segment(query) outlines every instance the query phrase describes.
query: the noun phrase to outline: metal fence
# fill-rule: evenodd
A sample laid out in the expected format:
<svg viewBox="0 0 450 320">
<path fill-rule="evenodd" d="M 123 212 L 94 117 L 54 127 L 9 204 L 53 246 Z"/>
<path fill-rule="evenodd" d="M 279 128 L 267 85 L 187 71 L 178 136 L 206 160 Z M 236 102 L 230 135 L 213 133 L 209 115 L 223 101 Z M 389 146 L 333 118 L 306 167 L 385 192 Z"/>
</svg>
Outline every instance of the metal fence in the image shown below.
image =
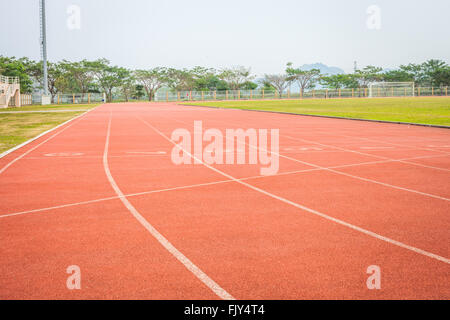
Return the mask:
<svg viewBox="0 0 450 320">
<path fill-rule="evenodd" d="M 293 92 L 289 90 L 285 90 L 281 93 L 275 90 L 265 90 L 261 89 L 253 90 L 239 90 L 217 91 L 174 91 L 158 92 L 155 97 L 155 101 L 199 101 L 222 100 L 253 100 L 276 99 L 307 99 L 315 98 L 319 99 L 340 98 L 368 98 L 369 96 L 373 98 L 382 97 L 444 96 L 448 96 L 448 87 L 441 87 L 437 88 L 431 87 L 415 87 L 417 88 L 407 87 L 392 88 L 375 88 L 369 93 L 369 88 L 333 89 L 315 89 Z"/>
<path fill-rule="evenodd" d="M 30 94 L 21 94 L 20 97 L 20 104 L 21 106 L 32 105 L 32 95 Z M 10 99 L 9 104 L 10 107 L 14 107 L 15 105 L 15 99 Z"/>
<path fill-rule="evenodd" d="M 103 102 L 104 97 L 102 93 L 84 93 L 86 94 L 78 93 L 72 93 L 68 94 L 58 94 L 51 97 L 51 104 L 82 104 L 99 103 Z M 42 104 L 42 94 L 32 94 L 32 104 Z"/>
<path fill-rule="evenodd" d="M 338 89 L 315 89 L 305 90 L 303 93 L 299 91 L 293 92 L 289 90 L 284 90 L 281 94 L 274 90 L 265 90 L 261 89 L 251 90 L 234 90 L 212 91 L 173 91 L 157 92 L 154 101 L 164 102 L 205 101 L 261 100 L 282 99 L 322 99 L 345 98 L 367 98 L 390 97 L 412 97 L 435 96 L 448 96 L 448 87 L 406 87 L 402 88 L 373 88 L 371 93 L 368 88 Z M 104 97 L 103 93 L 71 93 L 69 94 L 57 94 L 52 97 L 52 104 L 81 104 L 100 103 L 104 102 Z M 37 104 L 42 104 L 42 96 L 38 94 L 22 95 L 22 105 Z M 144 97 L 140 99 L 126 98 L 119 94 L 113 94 L 113 102 L 136 101 L 142 101 L 149 100 Z"/>
</svg>

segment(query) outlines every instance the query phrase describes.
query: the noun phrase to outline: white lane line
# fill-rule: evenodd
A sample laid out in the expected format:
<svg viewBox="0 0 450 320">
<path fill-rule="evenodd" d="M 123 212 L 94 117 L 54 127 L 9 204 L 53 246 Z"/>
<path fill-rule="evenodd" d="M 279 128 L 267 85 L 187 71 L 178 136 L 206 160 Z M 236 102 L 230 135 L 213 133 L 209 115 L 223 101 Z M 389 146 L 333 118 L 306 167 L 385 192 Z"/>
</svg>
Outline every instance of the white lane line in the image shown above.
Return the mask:
<svg viewBox="0 0 450 320">
<path fill-rule="evenodd" d="M 48 207 L 23 211 L 0 215 L 0 219 L 3 218 L 33 213 L 48 211 L 69 207 L 89 204 L 112 200 L 119 199 L 118 195 L 117 196 L 108 197 L 72 203 Z M 226 180 L 222 180 L 176 187 L 152 190 L 135 193 L 125 194 L 126 198 L 148 195 L 155 193 L 159 193 L 187 189 L 233 182 L 235 181 L 228 179 Z M 237 179 L 243 181 L 268 178 L 271 177 L 282 176 L 319 171 L 324 170 L 319 168 L 314 168 L 312 169 L 307 169 L 283 172 L 270 176 L 264 176 L 260 175 L 241 178 Z M 355 167 L 365 165 L 388 163 L 394 160 L 380 160 L 378 161 L 365 162 L 359 163 L 342 165 L 326 168 L 329 169 L 334 169 L 350 167 Z M 432 155 L 430 156 L 423 156 L 411 158 L 404 158 L 407 159 L 416 159 L 437 157 L 441 157 L 443 155 Z M 111 159 L 111 156 L 107 157 Z"/>
<path fill-rule="evenodd" d="M 308 143 L 319 145 L 326 147 L 330 147 L 335 149 L 359 154 L 373 157 L 383 159 L 387 159 L 396 160 L 387 157 L 371 154 L 343 148 L 331 145 L 322 144 L 314 141 L 296 138 L 284 135 L 279 135 L 281 136 L 289 138 L 294 140 L 301 141 Z M 431 149 L 416 147 L 414 147 L 403 145 L 386 142 L 369 139 L 367 138 L 355 137 L 339 134 L 339 136 L 348 138 L 352 138 L 363 139 L 369 141 L 380 143 L 390 144 L 391 145 L 409 148 L 416 148 L 412 150 L 420 150 L 435 151 L 440 153 L 443 155 L 450 155 L 450 153 L 442 151 Z M 413 165 L 421 167 L 429 168 L 449 172 L 450 170 L 445 168 L 437 167 L 418 163 L 399 160 L 396 161 Z M 224 123 L 226 123 L 222 121 L 214 120 L 213 121 Z M 185 123 L 185 122 L 175 119 L 175 121 Z M 390 148 L 389 146 L 385 148 Z M 385 149 L 388 150 L 390 149 Z"/>
<path fill-rule="evenodd" d="M 72 203 L 55 206 L 19 212 L 1 215 L 0 214 L 0 219 L 3 218 L 27 214 L 64 208 L 69 207 L 82 205 L 95 203 L 112 200 L 119 199 L 121 196 L 111 196 L 113 197 L 108 197 L 90 200 Z M 170 191 L 180 190 L 192 188 L 197 187 L 206 186 L 224 183 L 230 182 L 233 180 L 220 180 L 222 181 L 217 181 L 206 183 L 196 184 L 184 186 L 169 188 L 148 191 L 136 193 L 128 194 L 124 195 L 126 198 L 147 195 L 155 193 L 160 193 Z"/>
<path fill-rule="evenodd" d="M 360 149 L 371 150 L 387 149 L 392 149 L 395 147 L 388 147 L 374 146 L 368 147 L 370 146 L 363 146 L 361 147 L 360 148 Z"/>
<path fill-rule="evenodd" d="M 301 138 L 297 138 L 285 135 L 282 136 L 291 139 L 295 141 L 300 141 L 319 145 L 332 148 L 346 152 L 349 152 L 377 158 L 382 159 L 389 159 L 394 161 L 413 165 L 428 168 L 434 169 L 442 171 L 450 171 L 449 169 L 432 166 L 413 162 L 406 161 L 401 159 L 393 159 L 388 157 L 361 152 L 331 145 L 319 143 L 319 142 L 312 141 Z M 441 156 L 445 156 L 447 155 L 441 154 Z M 388 148 L 392 148 L 390 147 L 385 147 Z"/>
<path fill-rule="evenodd" d="M 448 152 L 443 151 L 424 147 L 410 146 L 407 145 L 394 143 L 385 141 L 377 140 L 369 138 L 361 137 L 349 136 L 341 134 L 337 134 L 342 137 L 343 137 L 356 139 L 368 141 L 372 142 L 388 144 L 390 145 L 403 147 L 414 148 L 420 150 L 432 151 L 441 153 L 445 154 L 450 155 L 450 153 Z"/>
<path fill-rule="evenodd" d="M 322 166 L 307 162 L 278 153 L 274 152 L 254 146 L 244 141 L 245 144 L 252 148 L 276 155 L 283 158 L 296 162 L 304 164 L 315 168 L 319 168 L 337 174 L 349 177 L 355 179 L 384 186 L 395 189 L 413 193 L 428 197 L 446 201 L 450 201 L 450 199 L 440 196 L 423 192 L 416 190 L 398 186 L 386 183 L 371 179 L 358 176 L 328 168 Z M 174 119 L 169 119 L 172 121 L 176 121 L 181 123 L 188 124 L 186 122 Z M 226 123 L 221 121 L 215 121 L 219 122 Z M 224 138 L 227 139 L 227 137 Z"/>
<path fill-rule="evenodd" d="M 71 122 L 72 123 L 61 130 L 51 136 L 42 142 L 31 148 L 24 153 L 14 159 L 2 168 L 0 170 L 0 175 L 13 164 L 24 157 L 28 154 L 66 130 L 72 126 L 77 122 L 84 116 L 99 107 L 95 108 L 91 109 L 82 114 L 67 121 L 51 129 L 46 131 L 31 139 L 5 152 L 0 155 L 0 159 L 1 158 L 17 150 L 47 134 Z"/>
<path fill-rule="evenodd" d="M 273 198 L 290 205 L 308 212 L 334 222 L 380 240 L 431 258 L 450 264 L 450 259 L 438 255 L 403 243 L 399 241 L 389 238 L 368 230 L 362 228 L 339 219 L 330 216 L 320 212 L 271 193 L 240 180 L 224 172 L 209 165 L 193 155 L 188 151 L 178 145 L 167 136 L 142 118 L 137 118 L 140 120 L 175 146 L 177 146 L 193 159 L 197 161 L 212 170 L 242 185 Z"/>
<path fill-rule="evenodd" d="M 164 155 L 167 153 L 164 151 L 130 151 L 125 153 L 130 154 L 136 154 L 153 155 Z"/>
<path fill-rule="evenodd" d="M 45 155 L 41 157 L 26 157 L 22 159 L 25 160 L 30 160 L 51 159 L 95 159 L 102 158 L 102 156 L 91 156 L 87 155 L 73 156 L 56 157 L 54 156 L 50 157 Z M 126 155 L 110 155 L 109 158 L 146 158 L 156 156 L 160 156 L 163 154 L 128 154 Z"/>
<path fill-rule="evenodd" d="M 44 154 L 44 157 L 60 157 L 69 158 L 67 157 L 74 158 L 79 157 L 84 155 L 84 153 L 76 152 L 71 153 L 69 152 L 65 152 L 61 153 L 52 153 Z"/>
<path fill-rule="evenodd" d="M 178 260 L 192 273 L 219 297 L 225 300 L 235 300 L 233 296 L 232 296 L 221 287 L 192 262 L 177 249 L 160 233 L 142 216 L 128 200 L 117 185 L 110 171 L 108 160 L 108 154 L 112 116 L 112 110 L 109 119 L 108 128 L 103 159 L 103 163 L 106 175 L 112 187 L 124 205 L 131 213 L 150 233 L 162 246 Z"/>
<path fill-rule="evenodd" d="M 297 162 L 317 168 L 321 168 L 321 169 L 341 175 L 349 177 L 355 179 L 367 182 L 376 184 L 395 189 L 413 193 L 418 194 L 425 196 L 446 201 L 450 201 L 450 199 L 440 196 L 423 192 L 416 190 L 398 186 L 386 183 L 371 179 L 362 177 L 339 171 L 332 169 L 328 169 L 324 167 L 303 161 L 277 153 L 267 150 L 263 150 L 263 151 L 272 153 L 281 157 Z M 246 143 L 249 147 L 260 149 L 260 148 L 254 146 Z"/>
</svg>

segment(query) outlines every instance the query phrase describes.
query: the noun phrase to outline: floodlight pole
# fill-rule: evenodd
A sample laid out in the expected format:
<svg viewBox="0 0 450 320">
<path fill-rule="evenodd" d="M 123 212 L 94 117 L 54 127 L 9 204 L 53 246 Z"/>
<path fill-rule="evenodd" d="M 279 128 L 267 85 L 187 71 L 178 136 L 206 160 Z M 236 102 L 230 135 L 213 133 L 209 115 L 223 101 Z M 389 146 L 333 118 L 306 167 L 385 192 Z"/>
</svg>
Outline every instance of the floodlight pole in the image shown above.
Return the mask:
<svg viewBox="0 0 450 320">
<path fill-rule="evenodd" d="M 46 34 L 46 23 L 45 4 L 45 0 L 40 0 L 41 32 L 41 50 L 43 65 L 43 80 L 44 94 L 48 96 L 48 76 L 47 55 Z"/>
</svg>

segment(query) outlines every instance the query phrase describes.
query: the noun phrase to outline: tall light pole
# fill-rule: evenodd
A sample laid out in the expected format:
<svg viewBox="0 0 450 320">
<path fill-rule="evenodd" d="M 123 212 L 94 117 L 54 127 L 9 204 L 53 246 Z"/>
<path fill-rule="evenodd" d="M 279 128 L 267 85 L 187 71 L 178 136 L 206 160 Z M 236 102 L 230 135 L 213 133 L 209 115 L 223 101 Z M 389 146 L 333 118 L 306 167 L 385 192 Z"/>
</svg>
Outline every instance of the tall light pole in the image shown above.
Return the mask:
<svg viewBox="0 0 450 320">
<path fill-rule="evenodd" d="M 43 63 L 43 80 L 44 94 L 48 96 L 48 77 L 47 56 L 46 34 L 46 23 L 45 4 L 45 0 L 40 0 L 40 25 L 41 47 L 41 55 Z"/>
</svg>

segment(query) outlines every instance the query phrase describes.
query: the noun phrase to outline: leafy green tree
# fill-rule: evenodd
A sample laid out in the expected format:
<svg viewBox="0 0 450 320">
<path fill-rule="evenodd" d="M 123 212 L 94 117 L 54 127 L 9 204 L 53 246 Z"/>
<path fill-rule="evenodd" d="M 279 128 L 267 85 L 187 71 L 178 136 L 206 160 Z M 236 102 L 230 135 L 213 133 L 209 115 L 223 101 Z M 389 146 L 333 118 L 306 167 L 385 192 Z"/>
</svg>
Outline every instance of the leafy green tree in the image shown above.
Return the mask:
<svg viewBox="0 0 450 320">
<path fill-rule="evenodd" d="M 111 66 L 109 61 L 106 59 L 98 59 L 98 60 L 87 63 L 88 68 L 93 74 L 100 88 L 102 88 L 106 95 L 107 102 L 112 102 L 112 97 L 113 89 L 121 87 L 126 79 L 131 76 L 131 72 L 125 68 L 116 66 Z"/>
<path fill-rule="evenodd" d="M 163 85 L 168 83 L 168 69 L 160 67 L 157 67 L 152 69 L 146 70 L 135 70 L 134 75 L 137 80 L 143 87 L 147 94 L 149 101 L 153 100 L 156 93 Z"/>
<path fill-rule="evenodd" d="M 21 92 L 26 93 L 32 93 L 32 87 L 33 83 L 27 71 L 27 65 L 32 62 L 27 58 L 16 59 L 15 57 L 8 57 L 0 56 L 0 74 L 4 76 L 13 77 L 18 77 L 20 82 L 21 88 Z"/>
<path fill-rule="evenodd" d="M 263 79 L 260 80 L 260 84 L 262 85 L 261 89 L 267 91 L 275 91 L 276 89 L 271 83 L 267 82 L 267 80 L 263 78 Z"/>
<path fill-rule="evenodd" d="M 289 79 L 288 81 L 289 76 L 284 74 L 280 75 L 276 74 L 269 75 L 267 73 L 264 77 L 263 81 L 266 85 L 270 85 L 271 87 L 275 88 L 278 93 L 280 99 L 282 97 L 283 91 L 287 88 L 289 84 Z"/>
<path fill-rule="evenodd" d="M 439 79 L 445 74 L 445 70 L 448 69 L 448 65 L 444 61 L 435 59 L 431 59 L 423 63 L 421 66 L 422 79 L 423 83 L 434 87 L 442 85 L 442 79 Z"/>
<path fill-rule="evenodd" d="M 230 89 L 231 90 L 239 90 L 246 83 L 255 78 L 251 74 L 251 68 L 246 68 L 242 66 L 238 66 L 231 68 L 222 70 L 218 75 L 219 79 L 225 81 Z"/>
<path fill-rule="evenodd" d="M 244 83 L 240 86 L 240 89 L 245 90 L 255 90 L 258 86 L 258 84 L 254 82 L 250 81 L 248 81 Z"/>
<path fill-rule="evenodd" d="M 70 86 L 70 78 L 67 70 L 64 65 L 60 63 L 56 63 L 48 62 L 47 65 L 48 69 L 47 75 L 48 91 L 50 94 L 52 103 L 56 102 L 55 101 L 56 94 L 62 93 L 67 90 Z M 43 88 L 43 64 L 41 60 L 40 62 L 30 63 L 28 65 L 28 72 L 35 80 L 40 86 L 40 88 Z"/>
<path fill-rule="evenodd" d="M 399 69 L 395 70 L 387 71 L 381 74 L 384 81 L 391 82 L 414 82 L 415 78 L 413 74 L 403 69 Z"/>
<path fill-rule="evenodd" d="M 377 67 L 373 66 L 367 66 L 361 70 L 357 70 L 354 74 L 355 78 L 358 82 L 359 83 L 359 87 L 363 88 L 367 88 L 370 83 L 373 82 L 382 80 L 383 78 L 382 73 L 381 75 L 382 68 Z"/>
<path fill-rule="evenodd" d="M 335 74 L 337 75 L 322 76 L 320 82 L 328 88 L 337 90 L 343 88 L 354 88 L 358 87 L 358 82 L 353 74 Z"/>
<path fill-rule="evenodd" d="M 186 69 L 179 70 L 177 69 L 171 68 L 166 71 L 167 83 L 172 90 L 179 91 L 189 91 L 194 90 L 195 86 L 195 80 L 193 74 L 190 70 Z"/>
<path fill-rule="evenodd" d="M 140 84 L 136 84 L 134 88 L 134 90 L 132 94 L 133 98 L 135 98 L 139 100 L 143 97 L 145 96 L 144 87 L 141 85 Z"/>
<path fill-rule="evenodd" d="M 292 83 L 296 81 L 300 89 L 302 96 L 306 89 L 314 88 L 317 82 L 320 80 L 321 74 L 319 69 L 303 70 L 299 68 L 293 68 L 293 65 L 290 61 L 287 65 L 286 72 L 288 76 L 288 81 Z"/>
<path fill-rule="evenodd" d="M 410 81 L 414 81 L 416 85 L 422 85 L 424 81 L 423 77 L 422 66 L 417 64 L 413 64 L 411 63 L 407 65 L 402 65 L 399 67 L 399 71 L 405 74 L 405 78 L 407 74 L 408 75 L 407 79 L 410 79 Z"/>
<path fill-rule="evenodd" d="M 129 71 L 128 75 L 122 79 L 122 83 L 120 87 L 120 91 L 124 97 L 126 102 L 132 97 L 135 91 L 135 86 L 136 80 L 133 74 Z"/>
<path fill-rule="evenodd" d="M 71 62 L 64 60 L 60 62 L 61 67 L 65 69 L 67 73 L 69 78 L 69 82 L 68 89 L 74 92 L 80 92 L 83 98 L 89 91 L 93 87 L 94 75 L 91 64 L 94 63 L 84 60 L 77 62 Z"/>
<path fill-rule="evenodd" d="M 435 84 L 438 86 L 442 87 L 446 87 L 450 86 L 450 66 L 446 66 L 434 71 L 431 75 Z"/>
</svg>

